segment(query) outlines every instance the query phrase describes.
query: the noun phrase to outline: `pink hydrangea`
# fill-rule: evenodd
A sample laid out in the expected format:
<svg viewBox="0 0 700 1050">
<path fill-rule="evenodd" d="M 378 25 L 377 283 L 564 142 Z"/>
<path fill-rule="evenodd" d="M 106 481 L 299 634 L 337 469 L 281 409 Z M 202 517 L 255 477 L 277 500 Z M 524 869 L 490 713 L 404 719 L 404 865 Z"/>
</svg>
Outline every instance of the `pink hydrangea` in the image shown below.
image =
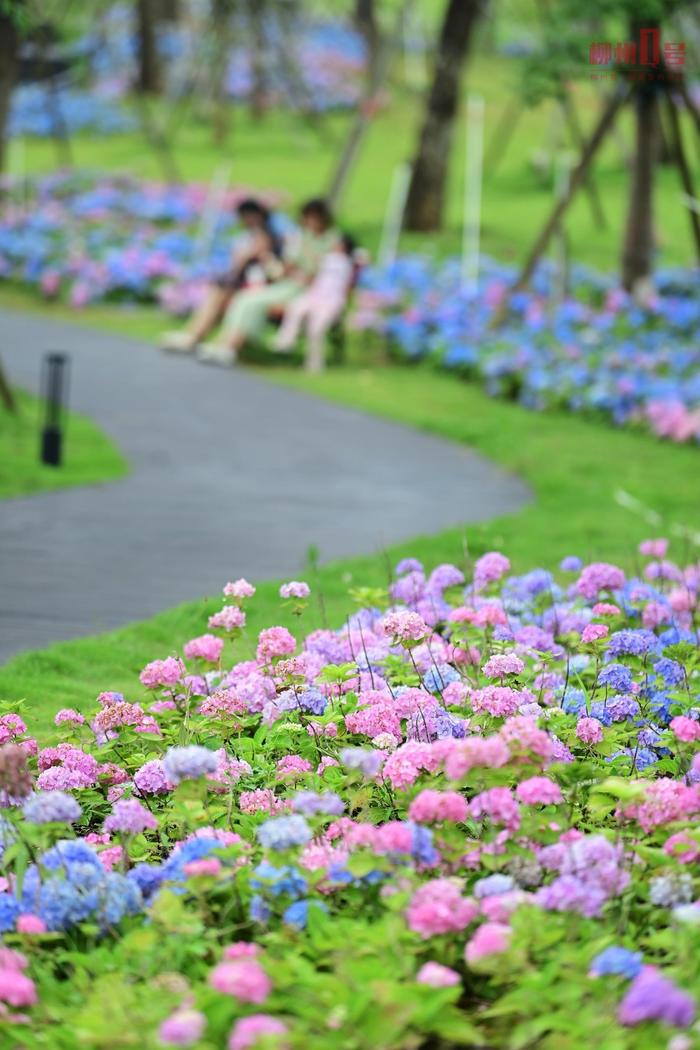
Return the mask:
<svg viewBox="0 0 700 1050">
<path fill-rule="evenodd" d="M 256 957 L 260 954 L 261 950 L 259 945 L 251 942 L 239 941 L 225 947 L 223 953 L 224 959 L 232 959 Z"/>
<path fill-rule="evenodd" d="M 418 823 L 448 822 L 461 823 L 466 820 L 468 813 L 468 803 L 462 795 L 454 791 L 439 791 L 431 789 L 425 789 L 419 793 L 410 805 L 408 813 L 410 819 Z"/>
<path fill-rule="evenodd" d="M 312 771 L 312 766 L 310 762 L 298 755 L 288 755 L 278 760 L 276 764 L 276 780 L 295 778 Z"/>
<path fill-rule="evenodd" d="M 18 917 L 16 923 L 16 929 L 18 933 L 28 935 L 39 935 L 47 932 L 47 927 L 44 921 L 38 915 L 30 914 L 23 914 Z"/>
<path fill-rule="evenodd" d="M 284 599 L 295 599 L 300 600 L 307 599 L 310 595 L 310 587 L 306 582 L 293 580 L 281 585 L 279 591 L 280 597 Z"/>
<path fill-rule="evenodd" d="M 515 714 L 522 703 L 533 700 L 532 694 L 515 690 L 507 686 L 488 686 L 482 689 L 474 690 L 471 695 L 471 707 L 476 712 L 485 711 L 495 717 L 508 717 Z"/>
<path fill-rule="evenodd" d="M 260 812 L 277 813 L 289 808 L 289 804 L 275 796 L 273 791 L 269 789 L 257 789 L 241 792 L 239 800 L 239 807 L 241 812 L 250 814 Z"/>
<path fill-rule="evenodd" d="M 145 763 L 134 775 L 134 783 L 139 792 L 144 795 L 159 794 L 165 794 L 175 789 L 175 785 L 168 779 L 163 763 L 160 759 L 154 759 Z"/>
<path fill-rule="evenodd" d="M 199 658 L 209 663 L 218 663 L 220 659 L 224 644 L 223 639 L 210 634 L 204 634 L 187 642 L 183 648 L 183 652 L 186 658 L 190 659 Z"/>
<path fill-rule="evenodd" d="M 642 541 L 639 545 L 639 551 L 642 556 L 662 559 L 666 556 L 669 544 L 667 539 L 663 538 L 656 538 Z"/>
<path fill-rule="evenodd" d="M 557 804 L 562 801 L 562 794 L 559 786 L 547 777 L 536 776 L 520 782 L 516 788 L 516 796 L 520 802 L 529 805 L 544 804 L 542 805 Z"/>
<path fill-rule="evenodd" d="M 406 611 L 397 611 L 388 614 L 384 619 L 382 626 L 385 634 L 401 643 L 408 644 L 420 641 L 428 636 L 431 632 L 429 627 L 418 613 Z"/>
<path fill-rule="evenodd" d="M 284 1023 L 269 1015 L 261 1014 L 255 1014 L 236 1020 L 228 1042 L 228 1050 L 251 1050 L 264 1036 L 268 1046 L 274 1042 L 278 1047 L 284 1046 L 283 1037 L 288 1033 L 288 1028 Z"/>
<path fill-rule="evenodd" d="M 612 603 L 600 602 L 594 605 L 592 609 L 593 614 L 600 617 L 605 616 L 615 616 L 620 615 L 620 608 Z"/>
<path fill-rule="evenodd" d="M 677 716 L 672 719 L 670 723 L 670 728 L 678 740 L 685 742 L 692 742 L 700 739 L 700 723 L 686 716 Z"/>
<path fill-rule="evenodd" d="M 696 786 L 690 787 L 669 778 L 661 778 L 645 786 L 645 800 L 632 804 L 624 809 L 624 816 L 630 819 L 635 819 L 647 833 L 660 826 L 690 817 L 700 810 L 700 797 Z"/>
<path fill-rule="evenodd" d="M 211 628 L 216 628 L 230 631 L 243 628 L 246 622 L 246 614 L 236 605 L 226 605 L 218 612 L 209 617 L 207 625 Z"/>
<path fill-rule="evenodd" d="M 511 568 L 509 559 L 499 552 L 488 552 L 478 559 L 474 568 L 474 583 L 477 589 L 481 590 L 490 584 L 499 581 Z"/>
<path fill-rule="evenodd" d="M 500 768 L 508 763 L 510 756 L 508 745 L 499 736 L 485 737 L 472 737 L 462 740 L 455 741 L 446 755 L 444 762 L 445 771 L 448 778 L 457 781 L 463 779 L 472 768 Z"/>
<path fill-rule="evenodd" d="M 583 644 L 591 644 L 604 638 L 608 635 L 609 629 L 607 625 L 590 623 L 585 627 L 581 634 L 581 640 Z"/>
<path fill-rule="evenodd" d="M 416 976 L 416 982 L 438 988 L 451 987 L 459 984 L 461 980 L 460 976 L 457 972 L 450 968 L 433 961 L 428 961 L 421 967 Z"/>
<path fill-rule="evenodd" d="M 595 562 L 584 567 L 576 584 L 576 591 L 588 600 L 594 600 L 602 590 L 618 590 L 624 586 L 625 578 L 624 572 L 618 567 L 608 563 L 600 562 Z"/>
<path fill-rule="evenodd" d="M 232 996 L 243 1002 L 253 1003 L 258 1005 L 264 1002 L 269 995 L 272 987 L 270 979 L 264 969 L 254 958 L 240 958 L 219 963 L 211 972 L 209 976 L 209 983 L 215 990 Z"/>
<path fill-rule="evenodd" d="M 493 678 L 501 678 L 511 675 L 520 675 L 524 669 L 524 662 L 514 653 L 506 653 L 504 654 L 496 654 L 491 657 L 483 667 L 483 672 L 486 677 Z"/>
<path fill-rule="evenodd" d="M 59 710 L 54 719 L 54 724 L 57 726 L 66 723 L 70 723 L 78 725 L 86 723 L 84 716 L 74 709 L 67 708 Z"/>
<path fill-rule="evenodd" d="M 438 878 L 425 883 L 416 891 L 407 909 L 406 917 L 409 928 L 425 939 L 441 934 L 462 932 L 478 915 L 478 905 L 471 899 L 462 896 L 463 884 L 459 878 Z"/>
<path fill-rule="evenodd" d="M 158 1033 L 159 1041 L 168 1046 L 187 1047 L 199 1041 L 204 1033 L 206 1026 L 206 1017 L 200 1012 L 190 1007 L 182 1007 L 173 1013 L 161 1023 Z"/>
<path fill-rule="evenodd" d="M 8 1004 L 13 1007 L 24 1007 L 34 1005 L 37 1001 L 36 988 L 33 981 L 19 969 L 1 967 L 0 972 L 0 1001 Z"/>
<path fill-rule="evenodd" d="M 258 660 L 262 663 L 268 663 L 277 658 L 293 654 L 296 648 L 296 641 L 289 631 L 281 626 L 273 626 L 260 632 L 256 652 Z"/>
<path fill-rule="evenodd" d="M 183 868 L 185 876 L 190 877 L 198 877 L 207 876 L 214 877 L 219 875 L 222 870 L 222 863 L 217 857 L 209 857 L 191 861 L 186 863 Z"/>
<path fill-rule="evenodd" d="M 0 745 L 7 743 L 13 740 L 27 732 L 27 727 L 21 717 L 15 713 L 9 713 L 0 717 Z"/>
<path fill-rule="evenodd" d="M 700 858 L 700 847 L 696 841 L 685 832 L 678 832 L 670 836 L 664 844 L 663 850 L 668 856 L 677 860 L 681 863 L 693 863 Z"/>
<path fill-rule="evenodd" d="M 224 586 L 223 591 L 224 596 L 230 598 L 240 601 L 253 596 L 256 592 L 256 588 L 243 578 L 241 578 L 233 582 L 229 582 Z"/>
<path fill-rule="evenodd" d="M 501 953 L 508 949 L 512 932 L 509 926 L 501 923 L 486 922 L 479 927 L 468 942 L 465 948 L 465 960 L 471 966 L 488 956 Z"/>
<path fill-rule="evenodd" d="M 469 804 L 470 814 L 477 819 L 489 818 L 492 822 L 513 830 L 518 828 L 520 821 L 519 806 L 510 789 L 506 787 L 494 787 L 480 793 L 475 796 Z"/>
<path fill-rule="evenodd" d="M 603 726 L 597 719 L 590 717 L 584 717 L 578 720 L 576 731 L 576 736 L 583 742 L 589 744 L 601 743 L 603 736 Z"/>
<path fill-rule="evenodd" d="M 139 677 L 142 684 L 148 688 L 157 688 L 163 686 L 171 686 L 176 684 L 185 672 L 184 666 L 180 660 L 174 657 L 169 657 L 163 660 L 155 660 L 148 664 L 141 672 Z"/>
</svg>

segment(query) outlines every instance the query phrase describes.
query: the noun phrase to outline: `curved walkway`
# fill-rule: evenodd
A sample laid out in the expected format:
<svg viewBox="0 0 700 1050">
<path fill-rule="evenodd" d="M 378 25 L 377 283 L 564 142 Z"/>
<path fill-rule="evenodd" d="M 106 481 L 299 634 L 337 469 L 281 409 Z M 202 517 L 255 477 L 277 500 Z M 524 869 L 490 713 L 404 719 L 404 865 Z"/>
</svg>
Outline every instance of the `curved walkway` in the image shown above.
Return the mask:
<svg viewBox="0 0 700 1050">
<path fill-rule="evenodd" d="M 132 465 L 129 477 L 109 484 L 57 491 L 0 502 L 0 661 L 18 651 L 109 629 L 203 594 L 217 594 L 225 581 L 244 574 L 253 580 L 301 574 L 309 545 L 316 545 L 323 561 L 371 552 L 398 541 L 513 511 L 529 498 L 527 487 L 464 447 L 269 383 L 242 369 L 226 371 L 204 367 L 123 337 L 4 311 L 0 315 L 2 359 L 11 382 L 36 391 L 43 352 L 60 349 L 72 355 L 70 406 L 92 417 L 118 444 Z"/>
</svg>

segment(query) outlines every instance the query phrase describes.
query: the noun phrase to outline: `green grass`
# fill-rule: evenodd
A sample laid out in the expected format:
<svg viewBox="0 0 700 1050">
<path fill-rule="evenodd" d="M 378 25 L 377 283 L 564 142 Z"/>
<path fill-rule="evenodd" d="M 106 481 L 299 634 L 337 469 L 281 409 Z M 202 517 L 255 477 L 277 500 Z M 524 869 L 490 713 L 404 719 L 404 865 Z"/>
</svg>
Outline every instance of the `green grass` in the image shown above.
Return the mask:
<svg viewBox="0 0 700 1050">
<path fill-rule="evenodd" d="M 124 475 L 127 471 L 127 464 L 115 446 L 91 420 L 73 412 L 67 415 L 64 437 L 64 461 L 60 468 L 45 466 L 39 462 L 39 438 L 41 411 L 40 401 L 24 391 L 16 390 L 17 410 L 13 415 L 0 406 L 0 499 L 22 496 L 42 491 L 108 481 Z"/>
<path fill-rule="evenodd" d="M 269 378 L 372 413 L 383 415 L 467 444 L 528 481 L 534 500 L 518 513 L 484 524 L 417 539 L 374 555 L 321 567 L 318 578 L 310 577 L 316 593 L 321 593 L 328 624 L 342 623 L 348 611 L 347 584 L 384 585 L 387 578 L 387 562 L 412 553 L 432 565 L 446 560 L 464 564 L 465 546 L 471 556 L 495 547 L 507 552 L 518 571 L 542 564 L 552 568 L 568 553 L 613 560 L 633 569 L 635 544 L 651 532 L 676 532 L 678 557 L 686 556 L 691 533 L 700 528 L 700 488 L 692 481 L 697 475 L 697 449 L 659 442 L 646 435 L 614 429 L 606 424 L 558 413 L 536 414 L 512 404 L 490 400 L 481 390 L 426 367 L 356 366 L 310 378 L 289 368 L 266 369 Z M 18 656 L 0 669 L 0 699 L 27 699 L 31 722 L 45 727 L 53 713 L 62 706 L 90 706 L 101 689 L 117 689 L 133 699 L 144 692 L 137 684 L 137 672 L 149 660 L 175 651 L 186 639 L 205 630 L 206 615 L 218 606 L 216 598 L 187 604 L 121 630 Z M 290 623 L 280 612 L 276 583 L 264 583 L 252 603 L 247 640 L 237 644 L 238 659 L 251 654 L 256 632 L 269 623 Z M 615 496 L 621 489 L 660 515 L 660 523 L 652 525 L 620 505 Z M 306 631 L 322 624 L 321 610 L 315 606 L 302 625 Z"/>
<path fill-rule="evenodd" d="M 516 263 L 523 258 L 553 202 L 553 171 L 538 176 L 532 162 L 533 154 L 572 148 L 553 102 L 530 110 L 511 108 L 521 92 L 519 63 L 511 59 L 478 57 L 468 72 L 467 85 L 486 99 L 486 155 L 503 110 L 512 113 L 513 135 L 499 166 L 484 171 L 482 250 L 501 259 Z M 232 109 L 232 131 L 224 148 L 214 143 L 209 122 L 193 109 L 178 122 L 174 154 L 183 179 L 208 181 L 216 167 L 226 160 L 232 162 L 232 181 L 258 189 L 272 189 L 285 194 L 289 206 L 326 188 L 352 117 L 341 112 L 326 117 L 316 133 L 298 117 L 274 110 L 256 122 L 242 106 Z M 376 249 L 394 165 L 411 158 L 422 113 L 421 92 L 401 81 L 398 67 L 395 82 L 387 93 L 386 106 L 371 125 L 342 203 L 341 219 L 372 250 Z M 573 258 L 607 271 L 617 268 L 625 212 L 628 175 L 623 155 L 633 144 L 631 114 L 622 116 L 615 134 L 601 152 L 595 173 L 608 221 L 607 229 L 593 221 L 585 193 L 571 206 L 566 223 Z M 78 137 L 72 143 L 74 165 L 155 178 L 163 177 L 157 159 L 139 133 L 102 138 Z M 661 264 L 686 264 L 694 260 L 687 212 L 681 201 L 678 174 L 674 168 L 657 168 L 656 223 Z M 435 237 L 404 235 L 401 248 L 451 253 L 460 250 L 465 120 L 460 114 L 452 155 L 445 232 Z M 54 145 L 48 140 L 26 139 L 25 162 L 28 173 L 49 173 L 58 166 Z M 589 132 L 600 108 L 600 93 L 593 81 L 577 85 L 576 94 L 580 123 Z M 690 126 L 686 128 L 687 139 L 693 139 Z"/>
<path fill-rule="evenodd" d="M 268 378 L 466 443 L 530 483 L 534 501 L 519 513 L 490 523 L 419 538 L 383 553 L 322 567 L 315 582 L 330 625 L 342 622 L 349 608 L 345 594 L 348 583 L 384 584 L 387 561 L 411 553 L 430 563 L 465 560 L 465 543 L 472 556 L 495 546 L 509 553 L 516 569 L 555 565 L 567 553 L 616 560 L 632 568 L 636 541 L 651 532 L 675 530 L 681 535 L 700 528 L 700 492 L 697 485 L 697 449 L 661 443 L 646 435 L 613 429 L 609 424 L 562 414 L 539 415 L 510 404 L 490 400 L 482 391 L 423 365 L 404 369 L 360 357 L 354 366 L 311 378 L 284 366 L 265 370 Z M 165 612 L 145 623 L 17 657 L 0 670 L 0 699 L 26 698 L 32 723 L 46 726 L 59 706 L 90 706 L 101 689 L 118 689 L 134 699 L 142 693 L 135 676 L 146 661 L 171 652 L 204 628 L 206 615 L 218 602 L 202 600 Z M 284 191 L 292 202 L 324 189 L 349 117 L 336 114 L 326 122 L 326 143 L 295 119 L 275 112 L 255 124 L 246 111 L 236 110 L 230 143 L 224 153 L 232 162 L 235 183 Z M 495 174 L 486 172 L 483 206 L 483 250 L 502 259 L 520 260 L 552 203 L 552 179 L 539 179 L 531 163 L 532 151 L 547 145 L 557 121 L 551 105 L 521 114 L 509 147 Z M 342 219 L 371 248 L 376 248 L 393 166 L 411 155 L 421 108 L 417 95 L 393 90 L 387 108 L 372 126 L 343 202 Z M 628 114 L 617 138 L 605 147 L 596 170 L 610 224 L 606 230 L 592 223 L 585 196 L 570 210 L 567 225 L 573 257 L 603 269 L 615 269 L 624 214 L 627 173 L 617 144 L 632 141 Z M 155 310 L 100 305 L 82 313 L 40 303 L 37 293 L 5 284 L 0 290 L 0 305 L 33 309 L 142 338 L 152 338 L 165 323 Z M 160 174 L 153 156 L 137 135 L 97 140 L 79 139 L 73 143 L 76 164 L 152 177 Z M 675 170 L 659 169 L 657 194 L 660 259 L 665 263 L 688 263 L 692 257 L 686 214 L 680 202 Z M 176 155 L 184 178 L 208 180 L 222 157 L 205 122 L 192 116 L 181 122 Z M 401 248 L 448 252 L 459 250 L 462 184 L 463 126 L 460 121 L 450 177 L 446 231 L 433 239 L 404 235 Z M 502 60 L 479 60 L 470 73 L 470 82 L 487 101 L 487 141 L 517 82 L 517 67 Z M 248 639 L 237 646 L 238 657 L 250 654 L 257 630 L 273 622 L 289 622 L 279 611 L 276 583 L 265 583 L 252 602 Z M 52 144 L 30 140 L 25 151 L 30 172 L 49 172 L 56 166 Z M 620 489 L 661 515 L 661 523 L 651 525 L 616 502 Z M 576 90 L 582 122 L 590 129 L 599 103 L 591 84 Z M 306 631 L 323 622 L 316 605 L 302 625 Z"/>
</svg>

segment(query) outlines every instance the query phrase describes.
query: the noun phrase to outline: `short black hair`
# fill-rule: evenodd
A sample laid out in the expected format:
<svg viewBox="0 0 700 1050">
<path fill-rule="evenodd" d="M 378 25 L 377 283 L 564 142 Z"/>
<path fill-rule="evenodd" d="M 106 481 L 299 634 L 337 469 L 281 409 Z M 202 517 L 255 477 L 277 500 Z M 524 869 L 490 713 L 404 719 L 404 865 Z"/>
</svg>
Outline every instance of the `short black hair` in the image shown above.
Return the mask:
<svg viewBox="0 0 700 1050">
<path fill-rule="evenodd" d="M 322 198 L 311 198 L 302 205 L 300 214 L 304 217 L 314 215 L 320 219 L 326 226 L 331 226 L 333 222 L 333 217 L 330 209 L 326 201 Z"/>
<path fill-rule="evenodd" d="M 246 215 L 257 215 L 267 222 L 270 216 L 268 208 L 255 198 L 245 198 L 237 205 L 236 210 L 239 216 Z"/>
<path fill-rule="evenodd" d="M 346 232 L 342 233 L 340 238 L 344 251 L 349 255 L 353 255 L 358 245 L 356 239 L 350 234 Z"/>
</svg>

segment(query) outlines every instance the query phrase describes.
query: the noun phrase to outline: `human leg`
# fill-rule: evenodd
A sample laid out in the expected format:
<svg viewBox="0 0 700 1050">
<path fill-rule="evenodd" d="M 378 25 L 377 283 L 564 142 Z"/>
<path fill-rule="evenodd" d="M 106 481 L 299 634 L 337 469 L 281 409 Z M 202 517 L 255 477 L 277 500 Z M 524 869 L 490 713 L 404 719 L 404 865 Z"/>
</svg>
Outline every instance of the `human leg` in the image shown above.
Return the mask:
<svg viewBox="0 0 700 1050">
<path fill-rule="evenodd" d="M 184 330 L 167 332 L 162 335 L 160 342 L 161 348 L 174 352 L 192 352 L 199 341 L 204 338 L 220 320 L 231 297 L 231 290 L 212 284 L 207 287 L 203 301 L 194 313 Z"/>
<path fill-rule="evenodd" d="M 275 349 L 282 351 L 288 351 L 292 349 L 299 337 L 304 322 L 313 308 L 313 300 L 307 292 L 290 301 L 285 309 L 281 326 L 275 339 Z"/>
<path fill-rule="evenodd" d="M 344 306 L 344 301 L 326 298 L 317 303 L 308 318 L 307 327 L 307 346 L 304 364 L 305 370 L 311 373 L 317 373 L 323 370 L 325 355 L 326 336 L 331 327 L 341 317 Z"/>
</svg>

